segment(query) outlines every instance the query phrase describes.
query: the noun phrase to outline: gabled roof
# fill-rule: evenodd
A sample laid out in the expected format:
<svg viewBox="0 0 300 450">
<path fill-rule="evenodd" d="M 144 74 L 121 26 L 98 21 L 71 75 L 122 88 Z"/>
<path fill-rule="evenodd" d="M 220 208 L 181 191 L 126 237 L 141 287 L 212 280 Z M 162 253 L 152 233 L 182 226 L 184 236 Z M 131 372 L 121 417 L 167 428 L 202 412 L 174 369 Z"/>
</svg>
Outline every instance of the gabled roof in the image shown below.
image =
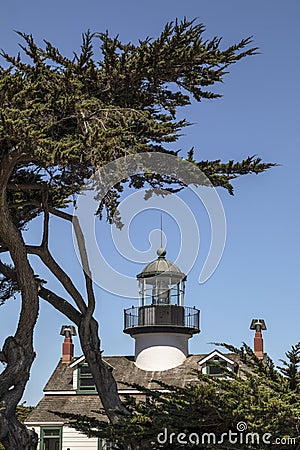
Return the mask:
<svg viewBox="0 0 300 450">
<path fill-rule="evenodd" d="M 177 385 L 182 387 L 189 383 L 197 380 L 197 376 L 192 373 L 193 369 L 197 370 L 199 358 L 207 356 L 205 355 L 194 355 L 187 357 L 184 363 L 179 366 L 169 370 L 159 371 L 146 371 L 137 367 L 134 362 L 134 357 L 130 356 L 109 356 L 102 359 L 113 369 L 113 374 L 118 386 L 119 390 L 129 389 L 125 383 L 135 383 L 151 389 L 157 389 L 158 385 L 152 380 L 158 380 L 165 383 Z M 84 357 L 74 359 L 70 364 L 64 364 L 60 361 L 57 366 L 46 385 L 44 389 L 45 394 L 49 391 L 68 391 L 73 388 L 72 382 L 73 376 L 73 372 L 79 362 L 83 363 Z"/>
<path fill-rule="evenodd" d="M 125 383 L 138 384 L 150 389 L 157 389 L 158 385 L 152 380 L 157 380 L 165 383 L 183 387 L 190 383 L 197 381 L 197 375 L 193 372 L 214 356 L 218 356 L 230 364 L 238 363 L 240 367 L 243 366 L 238 356 L 232 353 L 224 354 L 216 350 L 208 354 L 203 354 L 189 355 L 181 365 L 171 369 L 162 371 L 146 371 L 139 368 L 135 365 L 133 356 L 111 356 L 103 357 L 103 361 L 109 365 L 113 370 L 113 374 L 118 386 L 118 390 L 130 389 Z M 74 358 L 70 364 L 64 364 L 60 361 L 57 366 L 46 385 L 44 389 L 45 394 L 49 391 L 69 391 L 73 389 L 73 372 L 78 364 L 84 362 L 84 356 L 78 358 Z"/>
<path fill-rule="evenodd" d="M 130 356 L 112 356 L 104 357 L 103 360 L 113 368 L 113 374 L 117 383 L 118 389 L 121 395 L 131 391 L 133 395 L 139 392 L 127 385 L 127 383 L 140 385 L 150 389 L 162 389 L 156 381 L 162 382 L 166 384 L 182 387 L 199 382 L 197 375 L 197 371 L 201 372 L 201 366 L 207 361 L 216 355 L 231 364 L 238 364 L 240 369 L 245 369 L 246 367 L 240 360 L 238 356 L 230 353 L 225 355 L 216 350 L 208 354 L 198 354 L 188 356 L 184 362 L 179 366 L 172 369 L 161 371 L 146 371 L 138 368 L 134 362 L 134 357 Z M 73 373 L 79 363 L 84 362 L 84 357 L 79 357 L 72 360 L 71 364 L 63 364 L 60 360 L 44 389 L 45 395 L 44 397 L 30 414 L 26 420 L 26 425 L 44 423 L 52 424 L 64 423 L 64 420 L 49 411 L 71 412 L 91 416 L 95 416 L 99 419 L 104 419 L 105 415 L 94 413 L 102 409 L 102 404 L 97 394 L 83 394 L 77 395 L 75 389 L 71 396 L 69 391 L 73 389 Z"/>
<path fill-rule="evenodd" d="M 62 413 L 69 413 L 85 415 L 91 417 L 95 417 L 99 420 L 106 420 L 106 416 L 103 414 L 94 412 L 102 409 L 101 401 L 97 395 L 78 395 L 74 396 L 64 395 L 48 395 L 43 398 L 29 415 L 26 420 L 26 424 L 49 424 L 54 423 L 63 425 L 67 420 L 55 415 L 50 411 L 58 411 Z"/>
<path fill-rule="evenodd" d="M 215 350 L 203 358 L 198 361 L 199 365 L 201 366 L 212 359 L 216 356 L 223 360 L 229 364 L 234 365 L 235 363 L 235 361 L 229 358 L 217 350 Z"/>
<path fill-rule="evenodd" d="M 59 423 L 63 424 L 64 420 L 49 411 L 71 412 L 91 416 L 96 416 L 99 420 L 105 417 L 94 412 L 102 409 L 102 404 L 97 394 L 90 395 L 84 394 L 76 395 L 74 390 L 74 395 L 69 395 L 69 391 L 73 388 L 72 383 L 73 373 L 79 363 L 84 362 L 84 357 L 74 358 L 71 364 L 64 364 L 60 360 L 44 389 L 45 395 L 44 397 L 30 414 L 26 420 L 26 424 L 51 423 Z M 191 383 L 195 383 L 198 379 L 193 370 L 197 370 L 199 358 L 206 355 L 192 355 L 187 358 L 182 365 L 172 369 L 163 371 L 145 371 L 136 367 L 133 356 L 116 356 L 103 358 L 103 360 L 113 368 L 113 374 L 117 382 L 118 390 L 122 392 L 132 389 L 126 383 L 135 383 L 151 389 L 156 389 L 160 387 L 154 380 L 161 381 L 165 383 L 183 387 Z M 56 390 L 59 395 L 53 395 Z M 51 395 L 46 393 L 51 390 Z M 61 395 L 65 391 L 66 395 Z"/>
<path fill-rule="evenodd" d="M 73 389 L 73 369 L 70 368 L 69 364 L 62 363 L 60 358 L 60 360 L 51 376 L 46 385 L 44 390 L 46 390 L 69 391 Z"/>
</svg>

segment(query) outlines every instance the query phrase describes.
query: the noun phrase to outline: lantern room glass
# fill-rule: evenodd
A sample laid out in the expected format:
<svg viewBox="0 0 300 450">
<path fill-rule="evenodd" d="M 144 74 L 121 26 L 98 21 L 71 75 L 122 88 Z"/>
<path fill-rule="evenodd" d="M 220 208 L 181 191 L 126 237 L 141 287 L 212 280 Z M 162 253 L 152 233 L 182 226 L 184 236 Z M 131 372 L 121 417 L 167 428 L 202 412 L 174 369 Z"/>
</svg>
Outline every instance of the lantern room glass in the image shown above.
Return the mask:
<svg viewBox="0 0 300 450">
<path fill-rule="evenodd" d="M 174 305 L 183 306 L 184 304 L 185 280 L 180 280 L 175 283 L 172 277 L 164 276 L 156 276 L 158 277 L 145 278 L 139 280 L 139 306 L 154 305 Z"/>
</svg>

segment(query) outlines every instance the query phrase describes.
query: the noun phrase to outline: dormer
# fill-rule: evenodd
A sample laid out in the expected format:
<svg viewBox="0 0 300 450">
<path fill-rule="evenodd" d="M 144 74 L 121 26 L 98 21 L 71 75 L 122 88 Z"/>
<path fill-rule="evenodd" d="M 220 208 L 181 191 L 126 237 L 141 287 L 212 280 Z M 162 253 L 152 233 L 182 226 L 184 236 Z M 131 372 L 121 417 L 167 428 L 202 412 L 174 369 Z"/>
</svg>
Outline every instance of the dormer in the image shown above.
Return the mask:
<svg viewBox="0 0 300 450">
<path fill-rule="evenodd" d="M 222 377 L 226 377 L 226 370 L 228 370 L 237 373 L 237 366 L 236 362 L 223 354 L 217 350 L 216 350 L 211 353 L 202 359 L 198 362 L 199 368 L 202 374 L 213 376 Z"/>
<path fill-rule="evenodd" d="M 73 372 L 73 388 L 77 394 L 96 394 L 97 392 L 93 377 L 91 372 L 89 366 L 85 360 L 85 356 L 83 355 L 79 357 L 69 365 Z M 103 360 L 104 364 L 110 367 L 110 369 L 114 369 L 108 362 Z"/>
<path fill-rule="evenodd" d="M 81 356 L 70 364 L 70 368 L 72 368 L 73 372 L 73 388 L 77 394 L 93 394 L 97 393 L 92 374 L 88 365 L 85 361 L 85 357 Z"/>
</svg>

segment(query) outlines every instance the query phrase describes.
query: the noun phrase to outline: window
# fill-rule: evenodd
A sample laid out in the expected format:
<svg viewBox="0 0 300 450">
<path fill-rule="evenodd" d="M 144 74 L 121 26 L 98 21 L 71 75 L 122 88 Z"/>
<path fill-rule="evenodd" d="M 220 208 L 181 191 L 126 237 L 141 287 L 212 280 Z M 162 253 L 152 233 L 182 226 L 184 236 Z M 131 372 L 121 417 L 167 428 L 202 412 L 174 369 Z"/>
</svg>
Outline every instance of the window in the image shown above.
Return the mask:
<svg viewBox="0 0 300 450">
<path fill-rule="evenodd" d="M 152 305 L 165 305 L 170 304 L 170 288 L 167 280 L 160 280 L 156 281 L 156 285 L 153 286 L 152 295 Z"/>
<path fill-rule="evenodd" d="M 80 365 L 78 369 L 78 392 L 83 393 L 95 393 L 96 389 L 92 375 L 89 367 L 88 364 L 84 363 L 85 364 Z"/>
<path fill-rule="evenodd" d="M 220 375 L 224 374 L 225 371 L 224 368 L 227 368 L 227 364 L 225 360 L 220 359 L 217 355 L 206 364 L 206 373 L 209 375 Z"/>
<path fill-rule="evenodd" d="M 62 428 L 60 427 L 41 427 L 41 444 L 40 449 L 43 450 L 61 450 L 62 446 Z"/>
</svg>

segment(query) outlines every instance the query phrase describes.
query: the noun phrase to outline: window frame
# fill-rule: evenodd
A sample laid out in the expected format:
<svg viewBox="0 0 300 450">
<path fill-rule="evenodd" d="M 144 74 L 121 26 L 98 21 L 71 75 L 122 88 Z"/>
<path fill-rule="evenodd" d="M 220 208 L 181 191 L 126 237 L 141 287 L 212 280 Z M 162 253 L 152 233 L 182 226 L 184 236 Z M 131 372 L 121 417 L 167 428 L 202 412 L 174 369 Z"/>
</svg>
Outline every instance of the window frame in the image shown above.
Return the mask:
<svg viewBox="0 0 300 450">
<path fill-rule="evenodd" d="M 93 387 L 90 389 L 85 388 L 87 387 L 81 386 L 81 380 L 84 378 L 93 380 L 92 374 L 89 376 L 83 377 L 82 374 L 82 367 L 89 367 L 87 363 L 83 362 L 85 363 L 79 365 L 77 371 L 78 369 L 77 386 L 77 393 L 80 394 L 96 394 L 97 392 L 96 387 L 94 381 L 93 382 Z"/>
<path fill-rule="evenodd" d="M 63 427 L 61 426 L 41 426 L 40 429 L 40 450 L 44 450 L 44 439 L 46 438 L 50 438 L 51 440 L 51 436 L 44 436 L 44 431 L 47 430 L 57 430 L 59 431 L 58 436 L 53 436 L 53 438 L 59 438 L 59 450 L 62 450 L 62 441 Z"/>
<path fill-rule="evenodd" d="M 214 360 L 215 357 L 214 357 L 206 362 L 206 374 L 210 376 L 224 376 L 222 375 L 226 374 L 226 369 L 228 369 L 228 365 L 227 361 L 223 360 L 222 358 L 218 357 L 218 360 Z M 211 373 L 211 368 L 219 369 L 220 371 L 217 373 Z M 223 366 L 225 370 L 224 369 L 223 371 L 221 366 Z"/>
</svg>

